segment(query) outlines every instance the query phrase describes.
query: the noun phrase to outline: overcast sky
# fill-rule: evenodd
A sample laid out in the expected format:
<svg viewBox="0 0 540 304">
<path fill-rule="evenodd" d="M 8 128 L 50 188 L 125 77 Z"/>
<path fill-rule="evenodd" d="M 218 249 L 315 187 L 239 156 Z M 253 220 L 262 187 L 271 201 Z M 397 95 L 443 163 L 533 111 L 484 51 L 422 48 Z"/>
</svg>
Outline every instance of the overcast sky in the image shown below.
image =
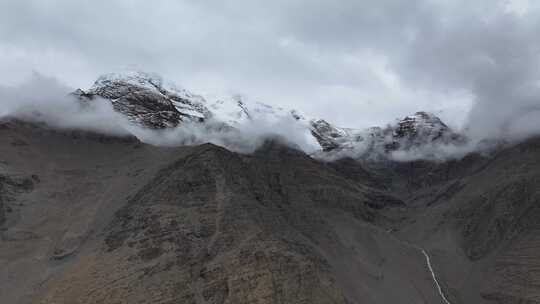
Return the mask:
<svg viewBox="0 0 540 304">
<path fill-rule="evenodd" d="M 196 93 L 204 95 L 229 93 L 242 94 L 269 104 L 298 109 L 312 117 L 322 117 L 341 126 L 362 127 L 381 124 L 419 110 L 437 112 L 452 125 L 460 125 L 467 119 L 481 122 L 482 128 L 492 128 L 489 117 L 501 118 L 518 108 L 533 108 L 539 105 L 540 63 L 540 10 L 536 1 L 454 0 L 363 1 L 359 0 L 283 0 L 265 1 L 243 0 L 172 0 L 168 1 L 110 0 L 75 1 L 71 0 L 0 0 L 0 85 L 17 85 L 35 71 L 55 78 L 71 87 L 88 88 L 99 74 L 128 68 L 154 72 Z"/>
</svg>

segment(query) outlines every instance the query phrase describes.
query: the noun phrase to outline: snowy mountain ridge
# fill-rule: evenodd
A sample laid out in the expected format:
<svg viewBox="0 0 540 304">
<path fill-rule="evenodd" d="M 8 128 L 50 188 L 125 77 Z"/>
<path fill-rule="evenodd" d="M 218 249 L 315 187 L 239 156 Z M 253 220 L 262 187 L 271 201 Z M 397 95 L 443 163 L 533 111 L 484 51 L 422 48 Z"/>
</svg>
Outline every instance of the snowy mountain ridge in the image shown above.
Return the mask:
<svg viewBox="0 0 540 304">
<path fill-rule="evenodd" d="M 79 89 L 73 94 L 81 100 L 87 102 L 99 97 L 110 101 L 116 111 L 124 115 L 133 123 L 147 128 L 158 129 L 181 127 L 186 123 L 196 123 L 217 122 L 232 128 L 241 129 L 249 122 L 278 121 L 285 118 L 295 122 L 316 140 L 321 153 L 333 154 L 347 152 L 352 152 L 360 158 L 378 156 L 397 150 L 406 150 L 436 143 L 460 145 L 466 139 L 452 130 L 435 115 L 425 112 L 417 112 L 383 128 L 375 127 L 364 129 L 341 128 L 335 126 L 323 119 L 310 119 L 297 111 L 276 107 L 248 99 L 240 95 L 217 98 L 212 101 L 165 81 L 158 75 L 141 72 L 126 72 L 101 75 L 87 91 Z"/>
</svg>

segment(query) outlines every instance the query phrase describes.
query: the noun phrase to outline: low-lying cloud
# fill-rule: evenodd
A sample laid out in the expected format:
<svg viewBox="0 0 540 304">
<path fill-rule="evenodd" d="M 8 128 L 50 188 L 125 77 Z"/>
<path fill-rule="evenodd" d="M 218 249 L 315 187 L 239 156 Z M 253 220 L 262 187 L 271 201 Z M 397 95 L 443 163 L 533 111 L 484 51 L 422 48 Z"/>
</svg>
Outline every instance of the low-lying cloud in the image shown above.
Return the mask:
<svg viewBox="0 0 540 304">
<path fill-rule="evenodd" d="M 51 128 L 85 130 L 118 136 L 133 135 L 143 142 L 158 146 L 169 146 L 192 145 L 211 143 L 225 147 L 236 152 L 247 153 L 253 152 L 269 138 L 279 138 L 283 143 L 307 152 L 316 150 L 316 143 L 306 127 L 290 116 L 273 119 L 266 119 L 262 118 L 255 121 L 249 120 L 234 127 L 227 126 L 217 121 L 206 121 L 205 123 L 191 122 L 182 123 L 178 127 L 158 130 L 145 128 L 128 121 L 125 116 L 115 111 L 108 99 L 95 98 L 90 102 L 81 102 L 69 93 L 75 91 L 53 78 L 46 77 L 37 73 L 18 87 L 0 87 L 0 117 L 11 117 L 48 124 Z"/>
<path fill-rule="evenodd" d="M 319 146 L 315 139 L 310 133 L 306 120 L 299 121 L 288 115 L 283 117 L 268 119 L 260 117 L 256 120 L 247 120 L 233 127 L 225 125 L 221 122 L 209 120 L 204 123 L 182 123 L 178 127 L 160 130 L 148 129 L 129 122 L 125 116 L 115 112 L 109 100 L 96 98 L 89 102 L 82 102 L 70 94 L 74 90 L 54 79 L 37 73 L 18 87 L 0 87 L 0 117 L 16 117 L 28 120 L 45 123 L 54 128 L 85 130 L 120 136 L 133 135 L 146 143 L 159 146 L 195 145 L 210 142 L 236 152 L 247 153 L 253 152 L 269 138 L 279 138 L 282 142 L 321 159 L 330 160 L 346 157 L 356 158 L 368 155 L 374 160 L 385 153 L 384 142 L 375 147 L 369 140 L 360 141 L 347 149 L 331 153 L 318 152 Z M 462 157 L 470 152 L 484 150 L 492 147 L 481 140 L 488 139 L 492 142 L 518 140 L 540 133 L 540 106 L 537 102 L 537 90 L 533 87 L 521 87 L 519 91 L 508 91 L 505 96 L 514 99 L 517 103 L 508 103 L 500 95 L 498 99 L 482 99 L 477 102 L 471 113 L 468 128 L 462 131 L 470 139 L 465 143 L 456 144 L 448 143 L 433 143 L 391 152 L 384 156 L 397 161 L 409 161 L 421 159 L 443 160 Z"/>
<path fill-rule="evenodd" d="M 90 2 L 26 0 L 22 1 L 0 1 L 0 83 L 10 83 L 34 70 L 56 77 L 74 87 L 85 86 L 95 79 L 96 75 L 135 64 L 138 68 L 156 72 L 200 94 L 214 93 L 213 89 L 237 92 L 288 108 L 294 108 L 313 117 L 322 117 L 341 126 L 357 128 L 383 124 L 399 116 L 422 110 L 437 113 L 451 125 L 461 125 L 464 120 L 471 133 L 486 136 L 500 133 L 514 109 L 538 103 L 540 29 L 540 4 L 531 0 L 380 0 L 376 1 L 356 0 L 325 1 L 317 0 L 280 0 L 261 2 L 249 0 L 221 1 L 136 1 L 98 0 Z"/>
<path fill-rule="evenodd" d="M 189 123 L 184 123 L 175 128 L 164 129 L 158 130 L 146 129 L 133 125 L 129 127 L 130 131 L 142 141 L 149 144 L 160 146 L 169 146 L 192 145 L 207 143 L 212 143 L 226 148 L 232 151 L 243 153 L 252 153 L 268 139 L 278 139 L 281 143 L 306 152 L 311 153 L 317 149 L 317 145 L 307 128 L 304 127 L 291 117 L 284 117 L 276 120 L 267 120 L 247 121 L 234 127 L 226 127 L 220 122 L 207 121 L 205 124 L 195 122 Z"/>
<path fill-rule="evenodd" d="M 29 79 L 20 85 L 14 87 L 0 86 L 0 117 L 13 117 L 43 123 L 55 128 L 68 129 L 78 129 L 114 135 L 126 135 L 131 134 L 124 128 L 128 124 L 125 118 L 114 111 L 109 101 L 105 100 L 98 100 L 90 104 L 82 104 L 69 94 L 72 90 L 55 79 L 34 73 Z"/>
</svg>

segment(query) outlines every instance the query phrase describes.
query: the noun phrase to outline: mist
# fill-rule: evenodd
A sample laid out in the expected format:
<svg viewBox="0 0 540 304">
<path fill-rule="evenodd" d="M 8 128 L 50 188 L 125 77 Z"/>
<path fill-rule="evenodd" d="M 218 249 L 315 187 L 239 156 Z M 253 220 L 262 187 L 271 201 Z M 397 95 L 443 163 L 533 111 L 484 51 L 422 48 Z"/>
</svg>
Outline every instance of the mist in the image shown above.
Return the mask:
<svg viewBox="0 0 540 304">
<path fill-rule="evenodd" d="M 233 127 L 227 126 L 221 122 L 208 120 L 204 123 L 192 122 L 182 122 L 178 127 L 158 130 L 142 127 L 127 120 L 125 116 L 120 114 L 114 110 L 109 100 L 94 97 L 91 102 L 82 102 L 69 94 L 75 90 L 53 78 L 34 73 L 28 80 L 17 86 L 0 86 L 0 118 L 16 118 L 32 122 L 43 123 L 55 129 L 82 130 L 96 132 L 108 135 L 119 136 L 133 135 L 145 143 L 158 146 L 169 146 L 196 145 L 206 143 L 212 143 L 240 153 L 252 153 L 269 138 L 277 138 L 284 144 L 309 153 L 317 149 L 317 144 L 309 132 L 306 125 L 300 123 L 291 116 L 269 119 L 262 117 L 256 121 L 249 120 Z"/>
<path fill-rule="evenodd" d="M 540 133 L 540 122 L 537 118 L 540 110 L 540 34 L 540 8 L 533 3 L 527 10 L 519 11 L 512 7 L 510 2 L 479 1 L 464 5 L 458 2 L 424 6 L 432 11 L 421 20 L 412 25 L 415 33 L 404 50 L 394 55 L 394 65 L 398 74 L 409 86 L 430 88 L 430 90 L 462 92 L 470 97 L 471 105 L 461 131 L 474 140 L 489 138 L 516 141 Z"/>
<path fill-rule="evenodd" d="M 247 120 L 232 127 L 226 125 L 219 121 L 208 120 L 204 123 L 192 122 L 184 122 L 175 128 L 156 130 L 141 127 L 127 120 L 125 116 L 115 112 L 109 100 L 95 98 L 90 102 L 82 103 L 70 94 L 75 90 L 53 78 L 34 73 L 28 80 L 17 86 L 0 86 L 0 117 L 12 117 L 44 123 L 54 128 L 87 130 L 117 136 L 133 135 L 145 143 L 158 146 L 196 145 L 206 143 L 212 143 L 240 153 L 252 153 L 269 138 L 279 138 L 282 143 L 303 151 L 316 158 L 328 161 L 348 157 L 377 160 L 383 157 L 396 161 L 410 161 L 422 159 L 437 161 L 460 158 L 472 152 L 489 152 L 495 145 L 485 143 L 515 142 L 540 133 L 540 108 L 537 97 L 539 92 L 538 87 L 518 85 L 522 82 L 506 83 L 505 89 L 491 99 L 483 97 L 476 102 L 470 112 L 465 128 L 458 130 L 468 138 L 467 142 L 456 145 L 445 143 L 433 143 L 404 150 L 396 150 L 384 156 L 384 146 L 373 147 L 373 143 L 368 140 L 357 142 L 347 149 L 328 153 L 320 151 L 320 147 L 309 131 L 308 121 L 295 119 L 291 116 L 268 119 L 262 116 L 254 120 Z M 516 79 L 528 79 L 525 74 Z"/>
<path fill-rule="evenodd" d="M 305 152 L 310 153 L 316 150 L 318 146 L 314 139 L 310 134 L 308 129 L 300 124 L 291 117 L 285 117 L 275 120 L 267 120 L 263 119 L 255 121 L 249 120 L 245 122 L 238 124 L 233 127 L 225 126 L 221 122 L 215 121 L 207 121 L 204 123 L 191 122 L 181 123 L 178 127 L 158 130 L 147 129 L 132 125 L 127 128 L 143 142 L 153 145 L 160 146 L 171 146 L 194 145 L 209 143 L 224 147 L 232 151 L 247 154 L 252 153 L 269 139 L 274 139 L 279 141 L 280 143 Z"/>
<path fill-rule="evenodd" d="M 70 129 L 91 131 L 105 134 L 121 136 L 130 135 L 129 131 L 125 128 L 128 124 L 127 120 L 121 115 L 114 111 L 109 101 L 97 99 L 93 104 L 82 104 L 69 94 L 72 90 L 55 79 L 34 73 L 28 80 L 17 86 L 0 86 L 0 118 L 11 117 L 45 124 L 51 127 L 61 129 Z"/>
<path fill-rule="evenodd" d="M 61 0 L 51 3 L 36 0 L 6 1 L 0 3 L 0 83 L 16 83 L 33 70 L 53 76 L 72 87 L 84 87 L 102 73 L 130 66 L 158 73 L 202 95 L 228 91 L 253 96 L 272 105 L 296 109 L 314 118 L 323 118 L 342 127 L 363 128 L 386 123 L 397 117 L 420 111 L 435 112 L 448 124 L 476 139 L 490 137 L 518 139 L 539 133 L 536 113 L 539 105 L 540 59 L 540 6 L 536 1 L 519 0 L 432 1 L 428 0 L 398 1 L 332 1 L 278 0 L 261 5 L 245 0 L 224 3 L 183 1 L 148 2 L 100 1 L 84 4 Z"/>
</svg>

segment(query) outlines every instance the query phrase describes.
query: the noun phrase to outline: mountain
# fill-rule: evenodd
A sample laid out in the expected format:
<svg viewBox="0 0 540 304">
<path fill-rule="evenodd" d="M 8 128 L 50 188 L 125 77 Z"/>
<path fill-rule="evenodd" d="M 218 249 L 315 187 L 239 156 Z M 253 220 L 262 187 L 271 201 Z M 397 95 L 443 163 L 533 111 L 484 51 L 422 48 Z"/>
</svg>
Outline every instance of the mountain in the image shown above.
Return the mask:
<svg viewBox="0 0 540 304">
<path fill-rule="evenodd" d="M 99 77 L 89 90 L 77 90 L 72 94 L 84 102 L 90 102 L 98 97 L 110 101 L 116 111 L 123 114 L 132 122 L 141 126 L 155 129 L 172 128 L 191 123 L 216 123 L 240 130 L 251 127 L 250 122 L 263 124 L 269 122 L 290 119 L 297 122 L 298 126 L 313 136 L 314 141 L 323 153 L 317 152 L 319 156 L 347 153 L 361 159 L 369 159 L 388 158 L 391 151 L 406 151 L 432 145 L 462 145 L 467 141 L 465 137 L 452 130 L 435 115 L 424 112 L 417 112 L 383 128 L 377 127 L 362 129 L 340 128 L 322 119 L 311 119 L 295 110 L 290 110 L 279 107 L 275 107 L 240 96 L 228 96 L 209 100 L 163 81 L 161 77 L 143 72 L 110 73 Z"/>
<path fill-rule="evenodd" d="M 175 127 L 184 122 L 201 122 L 212 119 L 234 126 L 238 125 L 248 120 L 257 119 L 270 119 L 289 115 L 298 117 L 295 111 L 288 111 L 258 102 L 247 101 L 241 96 L 233 96 L 222 98 L 218 98 L 214 101 L 208 101 L 201 96 L 192 93 L 184 89 L 179 89 L 173 84 L 165 82 L 160 76 L 138 71 L 131 71 L 127 72 L 104 74 L 97 79 L 90 89 L 86 90 L 79 89 L 71 94 L 88 103 L 97 97 L 109 100 L 116 111 L 125 115 L 134 123 L 147 127 L 159 129 Z"/>
<path fill-rule="evenodd" d="M 223 122 L 232 126 L 241 128 L 243 124 L 249 121 L 268 121 L 277 120 L 285 118 L 291 118 L 295 120 L 302 121 L 306 119 L 297 110 L 287 110 L 283 108 L 268 105 L 261 102 L 253 101 L 239 95 L 234 96 L 217 98 L 216 100 L 211 102 L 205 101 L 214 119 Z"/>
<path fill-rule="evenodd" d="M 297 149 L 269 139 L 252 154 L 239 154 L 211 144 L 174 147 L 158 147 L 145 144 L 132 137 L 118 137 L 77 130 L 55 130 L 45 125 L 7 119 L 0 121 L 0 201 L 2 219 L 0 226 L 0 298 L 7 303 L 419 303 L 463 303 L 496 304 L 540 303 L 540 238 L 540 138 L 532 138 L 489 155 L 470 154 L 463 158 L 440 162 L 425 160 L 381 163 L 379 167 L 369 167 L 353 158 L 322 162 Z"/>
<path fill-rule="evenodd" d="M 432 143 L 451 144 L 451 143 L 458 144 L 464 142 L 466 139 L 461 135 L 455 132 L 450 128 L 439 118 L 433 114 L 425 112 L 418 112 L 413 115 L 407 116 L 398 122 L 396 126 L 394 126 L 392 135 L 394 140 L 391 149 L 409 149 L 413 146 L 419 146 Z"/>
<path fill-rule="evenodd" d="M 354 155 L 357 159 L 374 160 L 388 157 L 392 152 L 418 150 L 440 145 L 450 145 L 458 147 L 465 145 L 468 141 L 466 137 L 454 131 L 433 114 L 425 112 L 417 112 L 383 128 L 379 127 L 374 127 L 366 129 L 339 128 L 334 126 L 322 119 L 310 121 L 310 130 L 321 146 L 322 150 L 327 154 L 340 156 L 347 155 Z M 430 156 L 424 153 L 424 157 Z"/>
<path fill-rule="evenodd" d="M 208 111 L 204 105 L 201 97 L 192 94 L 185 90 L 178 89 L 171 85 L 165 85 L 161 77 L 141 72 L 127 72 L 123 74 L 113 73 L 100 76 L 89 90 L 85 91 L 79 89 L 72 94 L 78 97 L 83 101 L 89 102 L 98 97 L 110 100 L 115 110 L 123 114 L 131 121 L 142 126 L 152 128 L 158 128 L 177 127 L 181 122 L 202 120 L 208 116 Z"/>
<path fill-rule="evenodd" d="M 375 144 L 377 142 L 386 140 L 386 135 L 390 132 L 391 134 L 391 129 L 383 129 L 379 127 L 375 127 L 366 129 L 359 129 L 343 128 L 337 127 L 322 119 L 310 120 L 310 131 L 320 144 L 323 151 L 328 152 L 333 151 L 354 150 L 365 145 Z"/>
</svg>

